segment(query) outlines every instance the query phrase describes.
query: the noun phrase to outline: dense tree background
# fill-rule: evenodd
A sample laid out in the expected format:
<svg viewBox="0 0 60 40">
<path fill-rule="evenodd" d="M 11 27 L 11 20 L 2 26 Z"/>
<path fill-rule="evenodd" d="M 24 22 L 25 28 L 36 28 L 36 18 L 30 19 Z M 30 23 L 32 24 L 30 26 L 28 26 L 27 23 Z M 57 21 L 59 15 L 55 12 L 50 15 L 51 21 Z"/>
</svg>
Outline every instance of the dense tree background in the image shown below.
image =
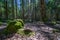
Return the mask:
<svg viewBox="0 0 60 40">
<path fill-rule="evenodd" d="M 6 21 L 4 20 L 17 19 L 23 19 L 25 21 L 59 21 L 60 19 L 60 0 L 0 0 L 0 22 L 2 20 Z"/>
</svg>

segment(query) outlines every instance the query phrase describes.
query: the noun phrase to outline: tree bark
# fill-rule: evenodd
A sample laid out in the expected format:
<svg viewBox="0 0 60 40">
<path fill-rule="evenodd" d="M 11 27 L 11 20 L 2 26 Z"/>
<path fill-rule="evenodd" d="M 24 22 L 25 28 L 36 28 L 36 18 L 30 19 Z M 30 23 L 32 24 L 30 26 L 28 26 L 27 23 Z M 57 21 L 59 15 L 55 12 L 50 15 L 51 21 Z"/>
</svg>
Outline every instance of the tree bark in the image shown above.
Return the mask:
<svg viewBox="0 0 60 40">
<path fill-rule="evenodd" d="M 14 0 L 12 0 L 12 14 L 13 20 L 15 18 L 14 13 Z"/>
<path fill-rule="evenodd" d="M 5 4 L 5 17 L 7 21 L 8 17 L 8 9 L 7 5 L 7 3 L 8 5 L 7 0 L 4 0 Z"/>
<path fill-rule="evenodd" d="M 22 0 L 22 18 L 24 21 L 24 0 Z"/>
<path fill-rule="evenodd" d="M 0 9 L 1 9 L 0 12 L 0 20 L 2 20 L 2 8 L 1 10 L 2 6 L 0 5 L 1 6 Z"/>
<path fill-rule="evenodd" d="M 41 8 L 40 12 L 41 10 L 42 21 L 45 21 L 46 15 L 45 7 L 45 3 L 44 0 L 40 0 Z"/>
<path fill-rule="evenodd" d="M 16 12 L 16 20 L 18 15 L 17 14 L 17 0 L 15 0 Z"/>
</svg>

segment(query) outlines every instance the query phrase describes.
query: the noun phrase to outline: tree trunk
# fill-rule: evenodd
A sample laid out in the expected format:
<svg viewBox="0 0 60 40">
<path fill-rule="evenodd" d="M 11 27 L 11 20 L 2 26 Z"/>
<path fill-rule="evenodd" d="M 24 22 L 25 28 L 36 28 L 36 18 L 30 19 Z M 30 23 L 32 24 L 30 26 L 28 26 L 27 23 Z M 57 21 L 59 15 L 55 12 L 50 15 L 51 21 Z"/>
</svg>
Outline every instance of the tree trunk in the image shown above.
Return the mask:
<svg viewBox="0 0 60 40">
<path fill-rule="evenodd" d="M 0 9 L 1 9 L 0 12 L 0 20 L 2 20 L 2 8 L 1 10 L 2 6 L 0 5 L 1 6 Z"/>
<path fill-rule="evenodd" d="M 5 4 L 5 15 L 6 21 L 8 18 L 8 9 L 7 4 L 7 0 L 4 0 Z"/>
<path fill-rule="evenodd" d="M 41 7 L 41 11 L 42 21 L 47 21 L 45 20 L 46 16 L 45 5 L 44 0 L 40 0 Z"/>
<path fill-rule="evenodd" d="M 22 0 L 22 18 L 24 21 L 24 0 Z"/>
<path fill-rule="evenodd" d="M 18 15 L 17 14 L 17 0 L 15 0 L 16 12 L 16 20 Z"/>
<path fill-rule="evenodd" d="M 13 20 L 15 18 L 14 13 L 14 0 L 12 0 L 12 14 Z"/>
</svg>

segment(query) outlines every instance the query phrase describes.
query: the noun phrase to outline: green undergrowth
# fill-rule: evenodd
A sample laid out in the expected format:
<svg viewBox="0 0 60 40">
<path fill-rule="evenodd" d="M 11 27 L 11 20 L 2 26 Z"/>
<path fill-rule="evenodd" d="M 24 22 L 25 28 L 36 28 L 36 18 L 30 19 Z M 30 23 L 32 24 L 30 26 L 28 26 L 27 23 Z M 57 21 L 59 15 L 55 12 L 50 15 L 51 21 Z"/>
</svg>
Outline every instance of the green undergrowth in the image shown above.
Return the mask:
<svg viewBox="0 0 60 40">
<path fill-rule="evenodd" d="M 55 33 L 58 32 L 56 33 L 60 33 L 60 30 L 59 29 L 55 29 L 51 32 Z"/>
<path fill-rule="evenodd" d="M 16 32 L 22 36 L 30 36 L 35 34 L 36 33 L 29 29 L 20 29 Z"/>
<path fill-rule="evenodd" d="M 56 25 L 57 24 L 56 21 L 52 21 L 51 23 L 52 25 Z"/>
</svg>

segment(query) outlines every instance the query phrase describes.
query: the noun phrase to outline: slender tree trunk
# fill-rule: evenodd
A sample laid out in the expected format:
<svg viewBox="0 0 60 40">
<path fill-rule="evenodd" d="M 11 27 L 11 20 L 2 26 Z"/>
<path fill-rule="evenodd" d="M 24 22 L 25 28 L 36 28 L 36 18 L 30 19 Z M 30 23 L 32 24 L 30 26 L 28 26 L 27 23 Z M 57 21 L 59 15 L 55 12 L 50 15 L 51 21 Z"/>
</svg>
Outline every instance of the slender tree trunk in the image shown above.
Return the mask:
<svg viewBox="0 0 60 40">
<path fill-rule="evenodd" d="M 2 12 L 0 12 L 0 20 L 2 20 Z"/>
<path fill-rule="evenodd" d="M 36 9 L 37 5 L 36 4 L 36 0 L 35 1 L 35 21 L 36 19 Z"/>
<path fill-rule="evenodd" d="M 45 5 L 44 0 L 40 0 L 41 7 L 41 11 L 42 21 L 45 21 L 46 15 L 45 9 Z"/>
<path fill-rule="evenodd" d="M 55 12 L 56 14 L 55 15 L 56 19 L 54 20 L 58 21 L 59 19 L 58 9 L 56 9 Z"/>
<path fill-rule="evenodd" d="M 24 0 L 22 0 L 22 18 L 24 21 Z"/>
<path fill-rule="evenodd" d="M 8 9 L 7 5 L 7 3 L 8 5 L 7 0 L 4 0 L 5 4 L 5 16 L 7 21 L 8 17 Z"/>
<path fill-rule="evenodd" d="M 17 0 L 15 0 L 16 12 L 16 20 L 18 15 L 17 14 Z"/>
<path fill-rule="evenodd" d="M 0 20 L 2 20 L 2 8 L 1 10 L 2 6 L 0 5 L 1 6 L 0 9 L 1 9 L 0 12 Z"/>
<path fill-rule="evenodd" d="M 12 0 L 12 14 L 13 20 L 15 18 L 14 13 L 14 0 Z"/>
<path fill-rule="evenodd" d="M 35 21 L 35 4 L 33 3 L 33 5 L 32 5 L 32 15 L 31 16 L 33 17 L 31 18 L 32 19 L 32 22 Z M 30 1 L 33 2 L 33 0 Z M 34 1 L 35 1 L 35 0 Z"/>
</svg>

